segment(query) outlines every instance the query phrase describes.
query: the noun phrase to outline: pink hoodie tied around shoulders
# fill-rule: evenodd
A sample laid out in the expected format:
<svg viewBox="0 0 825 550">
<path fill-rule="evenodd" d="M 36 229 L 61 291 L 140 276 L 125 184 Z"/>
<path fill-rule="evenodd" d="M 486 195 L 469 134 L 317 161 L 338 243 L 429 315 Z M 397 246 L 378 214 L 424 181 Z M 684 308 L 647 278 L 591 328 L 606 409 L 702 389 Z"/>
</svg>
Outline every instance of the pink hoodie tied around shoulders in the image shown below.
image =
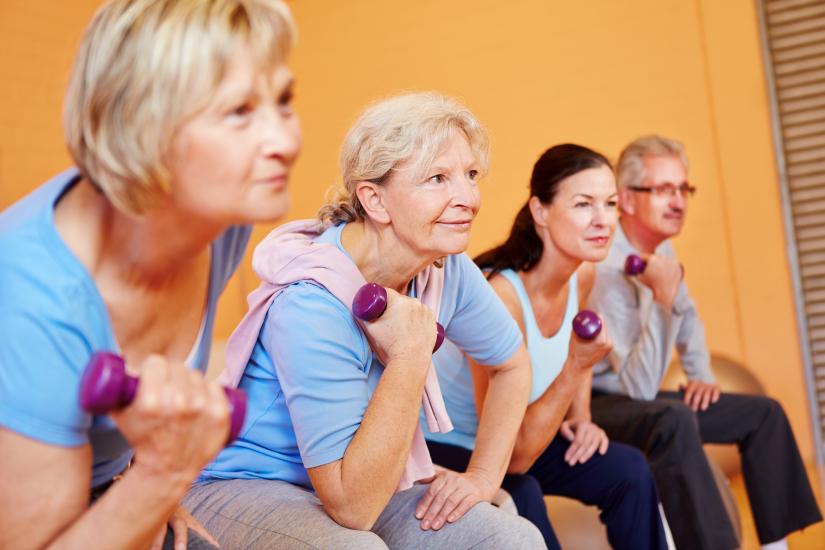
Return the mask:
<svg viewBox="0 0 825 550">
<path fill-rule="evenodd" d="M 298 281 L 311 281 L 323 286 L 349 309 L 357 290 L 367 282 L 351 259 L 335 245 L 315 241 L 325 228 L 316 220 L 301 220 L 288 223 L 273 231 L 256 247 L 253 256 L 253 269 L 263 282 L 248 297 L 249 310 L 228 341 L 226 349 L 226 367 L 217 380 L 227 387 L 237 387 L 253 350 L 270 305 L 281 290 Z M 433 365 L 431 363 L 425 383 L 422 404 L 429 431 L 445 433 L 452 429 Z M 415 481 L 431 478 L 435 473 L 421 428 L 417 426 L 412 445 L 397 491 L 409 488 Z M 444 270 L 429 266 L 416 276 L 416 285 L 421 301 L 437 314 L 444 285 Z"/>
</svg>

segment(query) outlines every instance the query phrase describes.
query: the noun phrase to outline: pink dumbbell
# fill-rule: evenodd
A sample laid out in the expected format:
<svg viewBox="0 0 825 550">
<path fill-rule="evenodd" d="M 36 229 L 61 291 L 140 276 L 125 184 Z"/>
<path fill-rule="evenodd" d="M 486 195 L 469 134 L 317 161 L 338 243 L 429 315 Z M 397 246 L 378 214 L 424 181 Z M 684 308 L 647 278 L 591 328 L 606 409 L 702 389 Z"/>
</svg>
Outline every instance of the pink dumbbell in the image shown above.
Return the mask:
<svg viewBox="0 0 825 550">
<path fill-rule="evenodd" d="M 80 404 L 82 409 L 93 414 L 105 414 L 113 410 L 124 408 L 133 402 L 137 391 L 139 379 L 126 373 L 124 359 L 118 355 L 110 352 L 96 352 L 91 357 L 81 379 L 80 386 Z M 223 387 L 229 402 L 230 416 L 230 429 L 226 444 L 231 443 L 240 433 L 246 415 L 247 401 L 246 394 L 241 390 Z"/>
<path fill-rule="evenodd" d="M 358 318 L 364 321 L 369 322 L 379 318 L 383 314 L 386 309 L 388 300 L 387 293 L 385 288 L 375 283 L 367 283 L 358 290 L 353 300 L 352 307 L 353 314 Z M 445 335 L 444 328 L 440 323 L 436 323 L 437 334 L 433 354 L 437 351 L 443 342 Z"/>
<path fill-rule="evenodd" d="M 593 340 L 598 336 L 602 329 L 602 322 L 597 314 L 589 310 L 581 310 L 574 318 L 572 323 L 574 333 L 580 338 L 586 340 Z"/>
</svg>

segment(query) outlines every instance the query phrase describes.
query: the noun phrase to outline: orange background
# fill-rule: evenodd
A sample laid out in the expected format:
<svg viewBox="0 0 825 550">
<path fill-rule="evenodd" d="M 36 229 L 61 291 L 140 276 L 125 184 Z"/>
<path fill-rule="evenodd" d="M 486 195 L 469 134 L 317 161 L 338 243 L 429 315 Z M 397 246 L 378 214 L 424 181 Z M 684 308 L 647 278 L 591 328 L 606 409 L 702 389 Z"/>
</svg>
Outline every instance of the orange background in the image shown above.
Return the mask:
<svg viewBox="0 0 825 550">
<path fill-rule="evenodd" d="M 419 0 L 415 2 L 371 0 L 292 0 L 291 4 L 301 35 L 291 63 L 298 80 L 296 105 L 303 122 L 306 149 L 294 172 L 292 217 L 310 217 L 320 205 L 325 191 L 336 180 L 338 147 L 344 132 L 367 102 L 404 90 L 434 89 L 462 98 L 488 128 L 492 142 L 492 172 L 482 185 L 483 209 L 475 227 L 470 253 L 476 253 L 502 240 L 524 199 L 532 163 L 546 147 L 569 140 L 593 147 L 615 158 L 623 145 L 640 134 L 657 132 L 683 140 L 692 162 L 690 177 L 700 190 L 692 201 L 685 233 L 674 243 L 687 269 L 687 279 L 707 329 L 710 349 L 746 363 L 769 391 L 784 404 L 806 459 L 813 456 L 811 424 L 798 341 L 754 0 L 652 0 L 567 2 L 559 0 Z M 77 43 L 99 0 L 0 0 L 0 209 L 8 205 L 69 164 L 59 124 L 62 96 Z M 224 295 L 216 336 L 225 339 L 245 309 L 244 295 L 256 284 L 247 262 Z M 258 228 L 252 242 L 260 240 L 268 228 Z"/>
</svg>

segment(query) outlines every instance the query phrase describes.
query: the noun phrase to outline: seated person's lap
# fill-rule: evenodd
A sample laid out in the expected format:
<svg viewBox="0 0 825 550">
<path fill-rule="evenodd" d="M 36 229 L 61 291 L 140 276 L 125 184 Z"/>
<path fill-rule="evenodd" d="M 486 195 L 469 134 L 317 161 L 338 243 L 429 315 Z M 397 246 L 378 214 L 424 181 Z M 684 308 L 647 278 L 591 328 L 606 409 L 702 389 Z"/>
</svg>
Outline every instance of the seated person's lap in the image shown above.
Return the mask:
<svg viewBox="0 0 825 550">
<path fill-rule="evenodd" d="M 428 486 L 420 485 L 394 495 L 370 532 L 347 529 L 337 524 L 325 513 L 319 500 L 311 491 L 285 482 L 265 480 L 233 480 L 197 484 L 183 503 L 225 548 L 268 548 L 309 546 L 319 548 L 443 548 L 453 550 L 464 548 L 516 549 L 534 547 L 540 537 L 533 526 L 517 516 L 504 513 L 487 503 L 478 503 L 457 524 L 449 524 L 438 531 L 424 531 L 415 517 L 415 507 Z"/>
</svg>

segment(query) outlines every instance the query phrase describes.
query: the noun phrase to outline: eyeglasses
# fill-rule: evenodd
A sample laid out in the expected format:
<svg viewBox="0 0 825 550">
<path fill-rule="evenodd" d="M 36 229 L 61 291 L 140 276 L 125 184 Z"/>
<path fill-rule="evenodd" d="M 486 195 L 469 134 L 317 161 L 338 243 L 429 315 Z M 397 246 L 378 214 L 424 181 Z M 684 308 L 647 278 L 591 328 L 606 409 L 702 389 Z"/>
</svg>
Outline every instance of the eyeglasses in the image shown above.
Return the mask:
<svg viewBox="0 0 825 550">
<path fill-rule="evenodd" d="M 627 186 L 627 188 L 633 191 L 650 193 L 657 197 L 666 196 L 674 197 L 678 193 L 684 198 L 692 197 L 698 189 L 686 182 L 679 185 L 670 182 L 666 182 L 655 186 Z"/>
</svg>

